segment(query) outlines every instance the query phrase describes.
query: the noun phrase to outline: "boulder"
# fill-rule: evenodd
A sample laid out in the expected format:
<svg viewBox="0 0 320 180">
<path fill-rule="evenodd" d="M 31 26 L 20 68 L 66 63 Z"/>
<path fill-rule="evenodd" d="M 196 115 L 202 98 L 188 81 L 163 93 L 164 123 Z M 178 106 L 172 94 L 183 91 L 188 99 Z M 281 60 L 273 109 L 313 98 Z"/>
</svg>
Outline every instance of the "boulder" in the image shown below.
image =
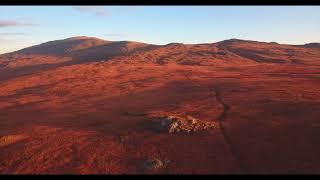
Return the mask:
<svg viewBox="0 0 320 180">
<path fill-rule="evenodd" d="M 158 159 L 149 159 L 145 161 L 142 165 L 142 170 L 145 171 L 155 171 L 161 169 L 164 165 L 162 161 Z"/>
</svg>

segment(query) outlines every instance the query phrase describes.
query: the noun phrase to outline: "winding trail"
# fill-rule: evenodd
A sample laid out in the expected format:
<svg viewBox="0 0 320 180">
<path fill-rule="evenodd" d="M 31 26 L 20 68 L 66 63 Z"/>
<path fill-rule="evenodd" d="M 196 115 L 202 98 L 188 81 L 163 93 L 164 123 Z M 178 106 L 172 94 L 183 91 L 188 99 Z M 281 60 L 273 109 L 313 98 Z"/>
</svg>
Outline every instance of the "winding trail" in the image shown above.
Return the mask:
<svg viewBox="0 0 320 180">
<path fill-rule="evenodd" d="M 219 117 L 218 116 L 218 121 L 220 122 L 225 120 L 226 117 L 229 110 L 230 110 L 230 106 L 226 104 L 223 100 L 223 99 L 220 88 L 219 87 L 215 87 L 213 90 L 217 101 L 223 106 L 223 110 Z"/>
<path fill-rule="evenodd" d="M 235 147 L 223 124 L 227 116 L 229 109 L 230 111 L 230 106 L 224 102 L 222 94 L 221 88 L 217 86 L 215 86 L 211 91 L 215 97 L 216 100 L 223 106 L 223 110 L 217 119 L 218 121 L 218 125 L 224 140 L 228 147 L 233 157 L 236 161 L 237 163 L 241 174 L 247 174 L 251 172 L 247 169 L 242 160 L 240 154 Z M 189 76 L 192 73 L 190 72 L 186 74 L 185 73 L 185 77 L 197 86 L 201 87 L 201 85 L 192 80 Z"/>
<path fill-rule="evenodd" d="M 218 120 L 218 125 L 225 142 L 228 145 L 229 149 L 237 163 L 240 170 L 240 173 L 246 174 L 250 172 L 249 171 L 244 164 L 239 153 L 232 142 L 230 137 L 226 131 L 226 129 L 223 124 L 223 123 L 227 116 L 228 111 L 230 110 L 230 106 L 226 104 L 223 100 L 223 99 L 220 88 L 216 87 L 213 90 L 213 92 L 215 96 L 217 101 L 223 106 L 223 110 L 221 114 L 219 115 Z"/>
</svg>

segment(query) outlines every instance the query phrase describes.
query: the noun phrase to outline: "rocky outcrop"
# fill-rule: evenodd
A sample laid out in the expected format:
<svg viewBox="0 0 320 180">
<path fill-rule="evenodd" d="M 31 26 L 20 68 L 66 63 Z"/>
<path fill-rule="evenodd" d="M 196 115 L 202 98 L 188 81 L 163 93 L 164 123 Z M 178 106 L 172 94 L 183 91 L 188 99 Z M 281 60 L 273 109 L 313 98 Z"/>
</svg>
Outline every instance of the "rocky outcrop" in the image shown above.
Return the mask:
<svg viewBox="0 0 320 180">
<path fill-rule="evenodd" d="M 187 133 L 198 132 L 207 130 L 211 129 L 215 127 L 215 124 L 212 122 L 208 122 L 199 120 L 190 116 L 183 117 L 175 116 L 160 116 L 158 117 L 153 117 L 152 122 L 152 126 L 154 130 L 159 132 L 176 133 Z"/>
</svg>

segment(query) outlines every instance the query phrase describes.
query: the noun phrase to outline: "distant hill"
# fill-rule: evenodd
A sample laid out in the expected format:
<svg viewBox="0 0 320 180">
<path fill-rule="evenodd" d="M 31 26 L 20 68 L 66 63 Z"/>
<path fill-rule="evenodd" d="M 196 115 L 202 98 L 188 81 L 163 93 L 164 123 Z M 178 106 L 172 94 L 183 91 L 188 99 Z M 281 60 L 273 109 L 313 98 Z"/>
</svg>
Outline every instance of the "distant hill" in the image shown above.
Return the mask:
<svg viewBox="0 0 320 180">
<path fill-rule="evenodd" d="M 281 63 L 304 64 L 318 64 L 320 55 L 319 49 L 319 43 L 311 43 L 303 45 L 291 45 L 279 44 L 275 42 L 264 42 L 236 39 L 230 39 L 214 43 L 196 44 L 170 43 L 166 45 L 157 45 L 128 41 L 108 41 L 92 37 L 78 36 L 60 40 L 51 41 L 9 53 L 0 56 L 0 67 L 5 68 L 27 67 L 34 66 L 67 63 L 75 64 L 79 63 L 112 59 L 126 61 L 145 62 L 161 64 L 174 62 L 175 63 L 189 65 L 208 65 L 216 63 L 232 63 L 236 64 L 259 63 Z"/>
<path fill-rule="evenodd" d="M 14 52 L 4 54 L 0 56 L 0 67 L 6 66 L 11 67 L 32 66 L 36 65 L 55 64 L 63 62 L 69 62 L 78 63 L 84 61 L 92 61 L 101 60 L 115 56 L 120 55 L 125 55 L 138 50 L 143 49 L 147 47 L 151 47 L 152 45 L 137 42 L 125 41 L 108 41 L 96 38 L 90 37 L 80 36 L 59 40 L 51 41 L 19 50 Z"/>
</svg>

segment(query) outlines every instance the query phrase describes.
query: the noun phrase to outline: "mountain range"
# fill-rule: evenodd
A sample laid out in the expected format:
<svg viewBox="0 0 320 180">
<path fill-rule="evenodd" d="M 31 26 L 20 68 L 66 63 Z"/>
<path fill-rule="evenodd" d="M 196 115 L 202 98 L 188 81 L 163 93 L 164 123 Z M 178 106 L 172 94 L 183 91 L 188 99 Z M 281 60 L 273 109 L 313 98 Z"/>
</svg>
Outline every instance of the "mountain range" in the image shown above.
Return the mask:
<svg viewBox="0 0 320 180">
<path fill-rule="evenodd" d="M 53 64 L 64 62 L 71 62 L 75 63 L 107 60 L 114 57 L 121 56 L 125 59 L 133 58 L 137 61 L 161 63 L 175 62 L 179 64 L 208 64 L 221 61 L 250 63 L 251 62 L 274 63 L 289 63 L 312 64 L 319 63 L 313 60 L 319 58 L 319 53 L 320 43 L 312 43 L 301 45 L 290 45 L 280 44 L 273 42 L 269 43 L 263 42 L 234 39 L 227 40 L 215 43 L 203 44 L 192 44 L 172 43 L 165 45 L 157 45 L 138 42 L 126 41 L 109 41 L 91 37 L 79 36 L 60 40 L 52 41 L 1 55 L 1 67 L 16 67 L 40 65 Z"/>
</svg>

